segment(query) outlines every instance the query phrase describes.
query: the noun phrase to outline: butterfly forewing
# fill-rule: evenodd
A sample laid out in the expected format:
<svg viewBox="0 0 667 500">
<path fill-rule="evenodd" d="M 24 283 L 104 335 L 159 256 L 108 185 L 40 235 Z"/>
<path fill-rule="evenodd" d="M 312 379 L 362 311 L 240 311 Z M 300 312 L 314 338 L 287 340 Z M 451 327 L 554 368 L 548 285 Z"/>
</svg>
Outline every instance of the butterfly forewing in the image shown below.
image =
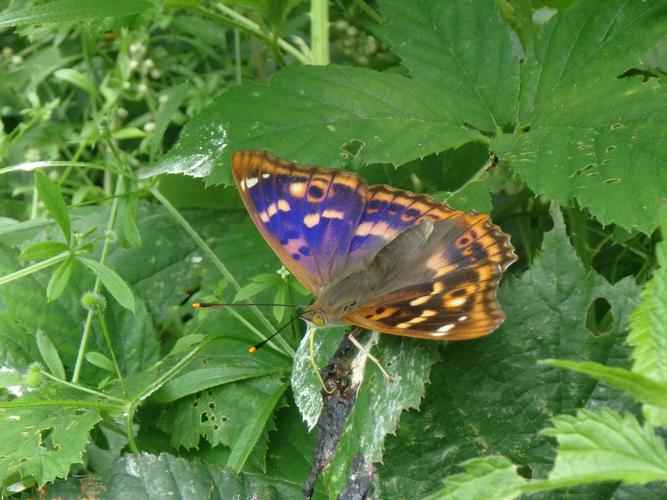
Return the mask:
<svg viewBox="0 0 667 500">
<path fill-rule="evenodd" d="M 232 160 L 232 170 L 245 205 L 262 234 L 284 264 L 316 297 L 322 285 L 328 282 L 344 266 L 352 239 L 365 204 L 367 185 L 359 176 L 343 171 L 328 170 L 297 165 L 280 159 L 265 152 L 243 151 L 234 153 Z"/>
</svg>

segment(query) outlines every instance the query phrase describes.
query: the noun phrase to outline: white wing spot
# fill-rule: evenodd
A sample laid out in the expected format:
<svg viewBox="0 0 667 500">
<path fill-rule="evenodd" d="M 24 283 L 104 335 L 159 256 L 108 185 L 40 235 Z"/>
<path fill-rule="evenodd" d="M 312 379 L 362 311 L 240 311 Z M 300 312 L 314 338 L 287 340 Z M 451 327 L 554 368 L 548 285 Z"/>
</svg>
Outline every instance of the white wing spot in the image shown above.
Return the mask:
<svg viewBox="0 0 667 500">
<path fill-rule="evenodd" d="M 422 322 L 427 321 L 427 318 L 423 317 L 416 317 L 409 320 L 408 323 L 413 324 L 421 323 Z"/>
<path fill-rule="evenodd" d="M 462 322 L 468 319 L 468 316 L 464 315 L 462 317 L 461 315 L 458 319 L 459 322 Z"/>
<path fill-rule="evenodd" d="M 270 174 L 268 173 L 264 173 L 263 175 L 262 173 L 262 178 L 264 179 L 268 179 L 270 176 Z"/>
<path fill-rule="evenodd" d="M 266 212 L 264 211 L 263 211 L 259 213 L 259 217 L 262 222 L 267 223 L 269 222 L 270 218 Z"/>
<path fill-rule="evenodd" d="M 357 228 L 355 235 L 360 236 L 367 236 L 370 232 L 373 225 L 373 223 L 371 222 L 362 222 Z"/>
<path fill-rule="evenodd" d="M 426 309 L 425 311 L 424 309 L 420 315 L 420 317 L 426 318 L 430 317 L 435 316 L 437 315 L 437 311 L 433 310 L 430 310 Z"/>
<path fill-rule="evenodd" d="M 277 204 L 278 210 L 286 212 L 290 210 L 290 206 L 288 202 L 285 200 L 282 199 L 277 202 Z"/>
<path fill-rule="evenodd" d="M 258 182 L 258 178 L 257 177 L 253 177 L 251 178 L 247 178 L 245 181 L 245 183 L 248 189 L 249 189 L 255 186 Z"/>
<path fill-rule="evenodd" d="M 423 297 L 419 297 L 411 301 L 410 304 L 412 306 L 417 306 L 422 304 L 426 302 L 430 299 L 430 296 L 421 296 Z"/>
<path fill-rule="evenodd" d="M 271 203 L 267 208 L 267 213 L 269 217 L 272 217 L 277 213 L 278 209 L 275 203 Z"/>
<path fill-rule="evenodd" d="M 303 222 L 306 227 L 311 228 L 312 228 L 318 224 L 319 224 L 320 220 L 320 216 L 317 212 L 313 214 L 309 214 L 304 217 Z"/>
<path fill-rule="evenodd" d="M 437 329 L 437 332 L 443 334 L 443 335 L 450 331 L 455 325 L 451 323 L 442 326 Z"/>
<path fill-rule="evenodd" d="M 397 328 L 403 329 L 407 329 L 411 328 L 412 324 L 408 322 L 404 322 L 396 325 Z"/>
<path fill-rule="evenodd" d="M 301 197 L 305 194 L 306 188 L 306 187 L 305 183 L 299 182 L 295 182 L 289 186 L 289 190 L 290 194 L 294 197 Z"/>
<path fill-rule="evenodd" d="M 322 217 L 330 219 L 340 219 L 340 220 L 344 219 L 345 214 L 341 211 L 337 210 L 327 209 L 322 212 Z"/>
<path fill-rule="evenodd" d="M 460 306 L 466 303 L 467 299 L 467 297 L 457 297 L 447 301 L 447 306 L 455 308 Z"/>
</svg>

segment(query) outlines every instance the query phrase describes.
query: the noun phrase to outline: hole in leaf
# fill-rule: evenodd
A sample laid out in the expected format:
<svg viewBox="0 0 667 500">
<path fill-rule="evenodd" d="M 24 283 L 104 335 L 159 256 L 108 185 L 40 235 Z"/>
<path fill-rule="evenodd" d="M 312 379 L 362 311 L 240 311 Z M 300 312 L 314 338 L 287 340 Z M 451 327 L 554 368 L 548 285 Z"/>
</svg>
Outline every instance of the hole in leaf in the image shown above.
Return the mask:
<svg viewBox="0 0 667 500">
<path fill-rule="evenodd" d="M 53 427 L 51 427 L 44 429 L 40 430 L 40 445 L 44 448 L 50 450 L 54 450 L 58 447 L 54 445 L 52 439 Z"/>
<path fill-rule="evenodd" d="M 222 416 L 221 419 L 222 422 L 225 423 L 228 421 L 228 417 L 224 416 Z"/>
<path fill-rule="evenodd" d="M 599 297 L 590 304 L 586 313 L 585 324 L 586 329 L 595 336 L 604 335 L 610 332 L 613 326 L 615 320 L 611 310 L 611 305 L 606 299 Z"/>
<path fill-rule="evenodd" d="M 364 148 L 365 144 L 364 142 L 356 139 L 352 139 L 344 143 L 341 147 L 341 157 L 347 159 L 356 158 L 363 148 Z"/>
<path fill-rule="evenodd" d="M 522 465 L 517 467 L 517 473 L 521 476 L 527 479 L 532 479 L 533 475 L 533 471 L 532 468 L 527 465 Z"/>
<path fill-rule="evenodd" d="M 208 405 L 208 407 L 212 410 L 214 410 L 216 405 L 214 401 L 210 401 Z"/>
<path fill-rule="evenodd" d="M 206 412 L 202 412 L 200 416 L 200 422 L 203 424 L 207 422 L 208 422 L 209 418 L 208 419 L 208 415 Z"/>
</svg>

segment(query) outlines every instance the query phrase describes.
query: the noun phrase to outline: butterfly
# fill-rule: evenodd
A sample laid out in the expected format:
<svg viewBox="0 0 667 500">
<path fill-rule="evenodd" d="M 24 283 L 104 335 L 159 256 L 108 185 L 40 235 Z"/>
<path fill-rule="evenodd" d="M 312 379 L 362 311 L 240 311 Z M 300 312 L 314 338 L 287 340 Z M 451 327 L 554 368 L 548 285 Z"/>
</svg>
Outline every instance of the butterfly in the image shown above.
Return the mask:
<svg viewBox="0 0 667 500">
<path fill-rule="evenodd" d="M 505 317 L 496 298 L 497 287 L 503 273 L 517 258 L 508 236 L 485 215 L 455 210 L 426 196 L 383 185 L 369 186 L 363 178 L 349 171 L 299 165 L 276 157 L 265 151 L 238 151 L 232 155 L 232 172 L 244 204 L 262 235 L 285 266 L 315 296 L 315 301 L 300 316 L 317 326 L 347 324 L 381 332 L 426 339 L 464 340 L 489 334 L 501 324 Z"/>
</svg>

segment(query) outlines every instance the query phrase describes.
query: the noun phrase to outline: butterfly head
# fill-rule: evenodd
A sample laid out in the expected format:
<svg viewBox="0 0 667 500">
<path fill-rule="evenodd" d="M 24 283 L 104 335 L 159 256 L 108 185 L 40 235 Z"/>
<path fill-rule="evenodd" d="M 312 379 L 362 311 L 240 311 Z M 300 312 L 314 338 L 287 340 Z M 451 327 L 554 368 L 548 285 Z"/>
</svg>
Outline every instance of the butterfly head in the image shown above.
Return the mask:
<svg viewBox="0 0 667 500">
<path fill-rule="evenodd" d="M 320 328 L 327 325 L 327 317 L 325 313 L 321 309 L 317 308 L 308 308 L 301 316 L 301 318 L 311 323 L 316 327 Z"/>
</svg>

